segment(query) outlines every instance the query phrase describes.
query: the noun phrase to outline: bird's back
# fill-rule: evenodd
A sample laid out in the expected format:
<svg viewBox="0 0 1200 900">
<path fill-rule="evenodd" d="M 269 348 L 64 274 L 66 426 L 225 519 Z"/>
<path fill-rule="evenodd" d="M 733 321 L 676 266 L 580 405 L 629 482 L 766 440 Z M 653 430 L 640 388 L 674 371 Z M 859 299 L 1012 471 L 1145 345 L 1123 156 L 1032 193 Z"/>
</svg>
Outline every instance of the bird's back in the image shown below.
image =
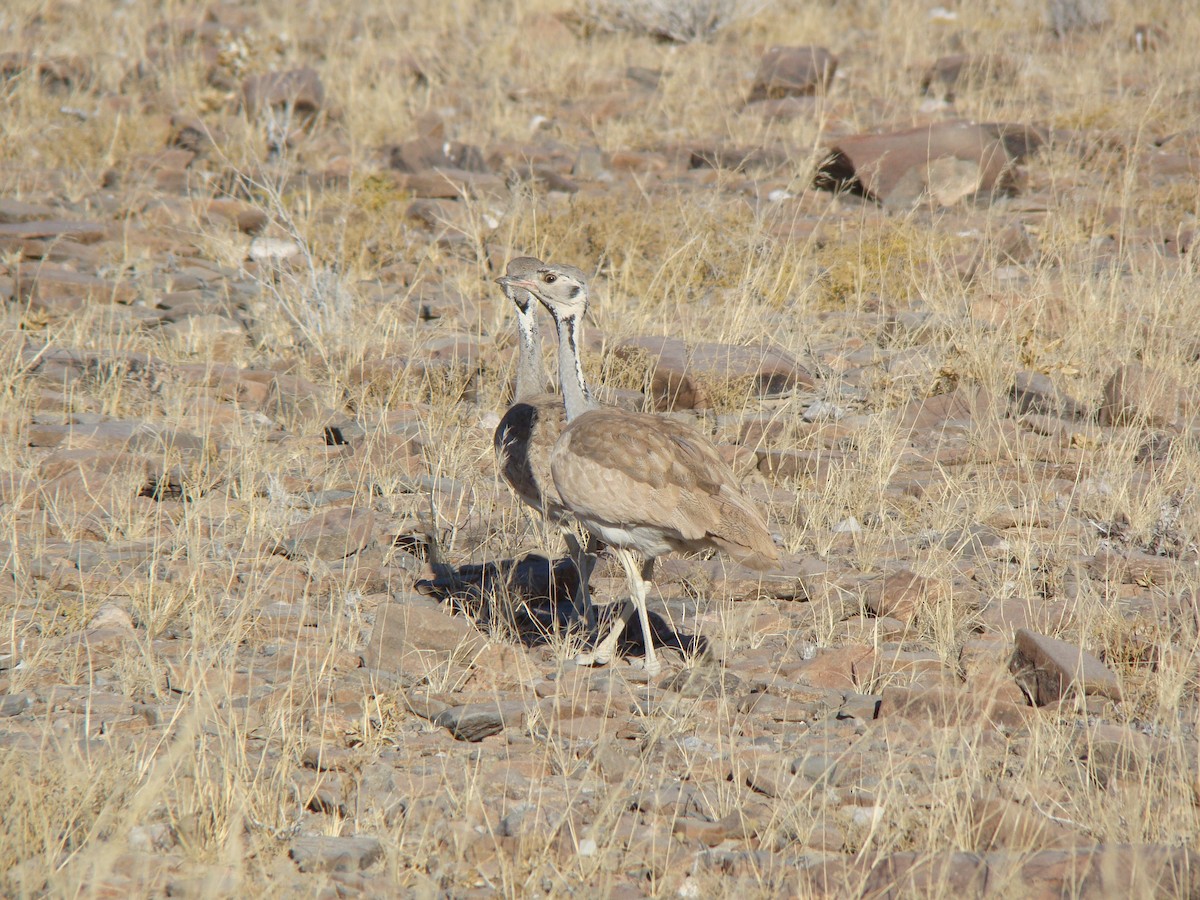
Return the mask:
<svg viewBox="0 0 1200 900">
<path fill-rule="evenodd" d="M 745 494 L 735 476 L 710 441 L 685 424 L 661 416 L 610 409 L 596 409 L 577 417 L 564 431 L 551 457 L 552 478 L 564 504 L 586 525 L 608 535 L 608 540 L 654 554 L 652 535 L 675 550 L 719 549 L 750 567 L 769 568 L 778 563 L 778 554 L 761 513 Z"/>
</svg>

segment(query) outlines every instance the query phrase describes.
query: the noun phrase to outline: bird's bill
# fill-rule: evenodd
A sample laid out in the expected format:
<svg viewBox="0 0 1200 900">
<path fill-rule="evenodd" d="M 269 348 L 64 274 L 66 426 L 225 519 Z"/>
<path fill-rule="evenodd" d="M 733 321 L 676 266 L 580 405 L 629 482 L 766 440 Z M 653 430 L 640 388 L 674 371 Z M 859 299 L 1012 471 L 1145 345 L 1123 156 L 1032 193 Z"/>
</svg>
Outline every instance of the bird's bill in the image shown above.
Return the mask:
<svg viewBox="0 0 1200 900">
<path fill-rule="evenodd" d="M 503 276 L 495 280 L 504 286 L 520 288 L 527 290 L 534 291 L 538 290 L 540 286 L 536 281 L 525 279 L 515 276 Z"/>
</svg>

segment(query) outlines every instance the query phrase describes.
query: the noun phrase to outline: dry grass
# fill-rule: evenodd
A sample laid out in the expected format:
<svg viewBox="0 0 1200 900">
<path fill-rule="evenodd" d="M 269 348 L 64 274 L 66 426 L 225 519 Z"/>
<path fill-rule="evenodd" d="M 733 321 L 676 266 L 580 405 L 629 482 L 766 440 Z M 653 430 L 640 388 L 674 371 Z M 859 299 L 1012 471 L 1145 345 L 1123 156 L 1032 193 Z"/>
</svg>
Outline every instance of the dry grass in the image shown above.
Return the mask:
<svg viewBox="0 0 1200 900">
<path fill-rule="evenodd" d="M 196 264 L 224 266 L 246 285 L 248 332 L 225 349 L 138 324 L 133 306 L 97 304 L 58 319 L 6 304 L 0 324 L 0 494 L 0 655 L 23 663 L 0 672 L 3 694 L 35 696 L 39 713 L 0 733 L 0 782 L 7 786 L 0 868 L 10 895 L 161 895 L 169 883 L 202 896 L 315 893 L 336 879 L 298 876 L 287 850 L 297 833 L 370 834 L 383 841 L 385 882 L 404 895 L 609 893 L 631 886 L 657 896 L 776 896 L 796 890 L 794 859 L 819 860 L 824 832 L 836 828 L 844 854 L 983 850 L 972 818 L 979 793 L 997 792 L 1095 842 L 1197 846 L 1197 621 L 1134 611 L 1200 590 L 1197 431 L 1186 418 L 1147 467 L 1148 429 L 1038 435 L 1003 412 L 1016 373 L 1036 370 L 1093 408 L 1117 364 L 1138 359 L 1187 389 L 1197 381 L 1196 267 L 1148 251 L 1145 235 L 1195 227 L 1200 201 L 1196 179 L 1149 180 L 1137 163 L 1157 137 L 1194 130 L 1194 22 L 1163 2 L 1136 11 L 1146 21 L 1175 21 L 1177 33 L 1152 57 L 1127 50 L 1133 11 L 1115 8 L 1104 32 L 1052 37 L 1029 4 L 964 4 L 950 24 L 913 2 L 709 4 L 739 14 L 680 25 L 683 45 L 664 44 L 638 4 L 579 4 L 568 28 L 548 0 L 308 7 L 276 2 L 229 8 L 212 42 L 189 37 L 205 10 L 192 3 L 11 1 L 0 13 L 4 46 L 88 60 L 87 81 L 52 91 L 29 73 L 0 83 L 0 197 L 61 201 L 75 217 L 111 220 L 192 248 Z M 425 571 L 402 547 L 373 547 L 362 562 L 291 561 L 270 551 L 332 491 L 375 516 L 385 536 L 428 531 L 446 561 L 463 566 L 559 545 L 496 481 L 490 435 L 511 371 L 508 313 L 490 282 L 497 264 L 520 252 L 570 261 L 597 273 L 593 316 L 607 343 L 649 333 L 742 344 L 765 336 L 832 380 L 853 373 L 838 433 L 799 422 L 810 396 L 761 403 L 736 385 L 702 424 L 721 437 L 737 431 L 726 419 L 771 410 L 797 427 L 756 447 L 827 453 L 827 468 L 787 479 L 757 476 L 786 549 L 826 563 L 830 583 L 813 579 L 811 603 L 747 603 L 674 584 L 669 611 L 756 672 L 742 690 L 696 700 L 614 677 L 613 716 L 640 729 L 613 764 L 613 740 L 594 745 L 557 733 L 555 719 L 467 748 L 406 708 L 405 692 L 525 699 L 570 649 L 564 637 L 529 652 L 537 678 L 456 659 L 424 684 L 374 685 L 356 662 L 377 605 Z M 766 672 L 780 677 L 806 650 L 887 644 L 858 614 L 862 581 L 901 566 L 957 586 L 950 602 L 927 600 L 901 644 L 959 671 L 962 647 L 980 636 L 977 599 L 1066 605 L 1070 616 L 1051 630 L 1100 653 L 1122 680 L 1126 701 L 1037 711 L 1017 736 L 980 725 L 882 730 L 824 720 L 769 726 L 737 702 Z M 957 48 L 1015 59 L 1016 73 L 959 98 L 960 116 L 1121 134 L 1084 154 L 1056 145 L 1027 168 L 1034 213 L 1019 198 L 965 211 L 890 213 L 805 190 L 821 132 L 903 128 L 917 116 L 916 72 L 938 54 Z M 665 153 L 693 143 L 798 147 L 794 167 L 713 174 L 710 184 L 638 173 L 619 188 L 558 195 L 517 186 L 448 206 L 440 233 L 419 226 L 381 151 L 435 112 L 453 138 L 488 148 L 522 145 Z M 142 497 L 137 474 L 91 497 L 55 495 L 39 473 L 48 451 L 28 444 L 35 421 L 90 415 L 157 422 L 208 438 L 200 452 L 150 446 L 151 466 L 179 477 L 187 503 Z M 768 43 L 825 43 L 843 59 L 836 87 L 807 120 L 768 121 L 740 106 L 761 50 Z M 259 123 L 239 112 L 232 96 L 245 75 L 306 64 L 318 67 L 330 97 L 318 123 L 279 159 L 267 160 Z M 366 432 L 367 462 L 342 456 L 311 427 L 308 411 L 208 403 L 225 365 L 297 375 Z M 696 817 L 754 816 L 752 847 L 731 876 L 670 834 L 672 815 L 630 824 L 629 799 L 668 780 L 695 787 Z M 830 738 L 851 778 L 768 802 L 724 776 L 756 736 L 792 759 Z M 189 171 L 199 188 L 163 199 L 146 160 L 164 148 L 175 111 L 220 120 L 224 142 Z M 980 390 L 992 406 L 940 439 L 954 461 L 916 459 L 932 442 L 896 423 L 895 409 L 957 388 Z M 286 267 L 243 274 L 249 238 L 206 217 L 207 201 L 226 192 L 268 212 L 270 232 L 303 248 Z M 41 344 L 112 357 L 150 354 L 171 374 L 160 384 L 100 363 L 53 386 L 31 375 Z M 147 243 L 114 241 L 101 247 L 103 276 L 138 284 L 146 308 L 173 286 Z M 1099 719 L 1145 736 L 1152 749 L 1117 761 L 1102 784 L 1077 743 Z M 1139 549 L 1176 564 L 1167 579 L 1099 580 L 1085 566 L 1104 546 Z M 1026 222 L 1036 253 L 962 277 L 957 256 L 991 246 L 1014 216 Z M 72 638 L 112 606 L 129 614 L 136 636 L 96 650 Z M 66 544 L 102 550 L 151 544 L 148 562 L 59 566 Z M 626 66 L 664 70 L 658 90 L 612 115 L 600 101 L 626 90 Z M 644 372 L 606 352 L 588 357 L 588 372 L 610 386 L 643 388 Z M 426 349 L 450 337 L 474 344 L 477 366 L 416 367 Z M 462 314 L 426 322 L 413 312 L 418 297 L 461 300 Z M 348 767 L 318 771 L 303 761 L 314 746 L 349 754 Z M 400 421 L 421 433 L 410 456 L 387 443 Z M 857 687 L 870 694 L 909 677 L 883 670 Z M 300 176 L 329 171 L 339 186 L 320 191 Z M 498 769 L 529 776 L 497 796 Z M 982 531 L 999 539 L 967 558 L 962 551 Z M 31 265 L 16 252 L 0 261 L 12 275 Z M 399 358 L 407 364 L 363 377 L 364 367 Z M 812 237 L 786 237 L 795 221 L 813 223 Z M 395 579 L 383 588 L 366 574 L 387 569 Z M 489 652 L 516 641 L 500 629 Z M 521 825 L 500 826 L 523 803 Z"/>
</svg>

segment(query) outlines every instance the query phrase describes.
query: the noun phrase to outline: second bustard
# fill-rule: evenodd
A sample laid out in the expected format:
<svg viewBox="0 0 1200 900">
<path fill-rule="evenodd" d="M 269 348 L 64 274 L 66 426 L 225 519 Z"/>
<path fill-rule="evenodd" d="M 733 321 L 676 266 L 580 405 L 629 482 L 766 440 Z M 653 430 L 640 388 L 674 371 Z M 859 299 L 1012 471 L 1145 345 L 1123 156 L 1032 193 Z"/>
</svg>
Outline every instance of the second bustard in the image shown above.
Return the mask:
<svg viewBox="0 0 1200 900">
<path fill-rule="evenodd" d="M 646 604 L 655 558 L 670 551 L 720 550 L 751 567 L 765 569 L 778 565 L 778 553 L 760 511 L 743 492 L 736 478 L 710 441 L 683 423 L 657 415 L 596 407 L 590 398 L 578 352 L 579 324 L 587 308 L 587 282 L 583 272 L 572 266 L 542 265 L 531 275 L 513 275 L 500 280 L 505 286 L 527 290 L 545 305 L 556 321 L 559 340 L 559 372 L 567 423 L 551 454 L 551 473 L 561 501 L 591 533 L 612 547 L 625 569 L 644 638 L 646 671 L 653 676 L 661 669 L 654 650 Z M 611 633 L 579 661 L 605 663 L 613 658 L 626 618 L 619 615 Z M 644 556 L 640 567 L 632 551 Z"/>
<path fill-rule="evenodd" d="M 504 414 L 494 433 L 494 447 L 500 472 L 522 501 L 562 531 L 579 575 L 579 587 L 572 599 L 573 616 L 590 630 L 595 622 L 588 589 L 588 580 L 596 546 L 590 537 L 586 550 L 581 547 L 569 523 L 570 514 L 562 502 L 552 478 L 550 459 L 552 450 L 565 425 L 564 407 L 561 397 L 546 391 L 541 350 L 541 338 L 537 319 L 538 303 L 528 291 L 500 280 L 505 294 L 517 311 L 519 340 L 518 361 L 514 401 Z M 533 277 L 543 263 L 534 257 L 519 257 L 510 261 L 506 269 L 506 278 Z"/>
</svg>

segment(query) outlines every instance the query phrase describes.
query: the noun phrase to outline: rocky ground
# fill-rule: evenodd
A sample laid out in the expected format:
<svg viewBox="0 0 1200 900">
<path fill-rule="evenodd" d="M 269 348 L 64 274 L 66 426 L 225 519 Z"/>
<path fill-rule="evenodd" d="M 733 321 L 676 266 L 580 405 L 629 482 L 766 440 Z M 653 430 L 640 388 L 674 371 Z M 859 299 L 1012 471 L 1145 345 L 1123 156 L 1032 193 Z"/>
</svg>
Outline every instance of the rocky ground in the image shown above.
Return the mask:
<svg viewBox="0 0 1200 900">
<path fill-rule="evenodd" d="M 1200 893 L 1200 636 L 1197 499 L 1200 332 L 1192 245 L 1200 202 L 1193 22 L 1164 2 L 1132 14 L 1100 4 L 738 3 L 684 3 L 656 20 L 649 4 L 569 2 L 291 5 L 17 2 L 0 11 L 0 300 L 0 449 L 0 770 L 6 790 L 0 866 L 8 895 L 233 896 L 1194 896 Z M 585 366 L 611 399 L 683 417 L 711 436 L 768 514 L 785 554 L 780 570 L 759 576 L 718 557 L 664 559 L 652 604 L 667 671 L 648 681 L 635 634 L 613 666 L 580 669 L 557 607 L 575 577 L 560 547 L 497 477 L 490 440 L 513 374 L 514 321 L 492 279 L 522 253 L 579 265 L 595 276 Z M 622 597 L 620 566 L 601 558 L 592 591 L 602 605 Z M 679 15 L 708 9 L 746 12 L 732 21 Z"/>
</svg>

